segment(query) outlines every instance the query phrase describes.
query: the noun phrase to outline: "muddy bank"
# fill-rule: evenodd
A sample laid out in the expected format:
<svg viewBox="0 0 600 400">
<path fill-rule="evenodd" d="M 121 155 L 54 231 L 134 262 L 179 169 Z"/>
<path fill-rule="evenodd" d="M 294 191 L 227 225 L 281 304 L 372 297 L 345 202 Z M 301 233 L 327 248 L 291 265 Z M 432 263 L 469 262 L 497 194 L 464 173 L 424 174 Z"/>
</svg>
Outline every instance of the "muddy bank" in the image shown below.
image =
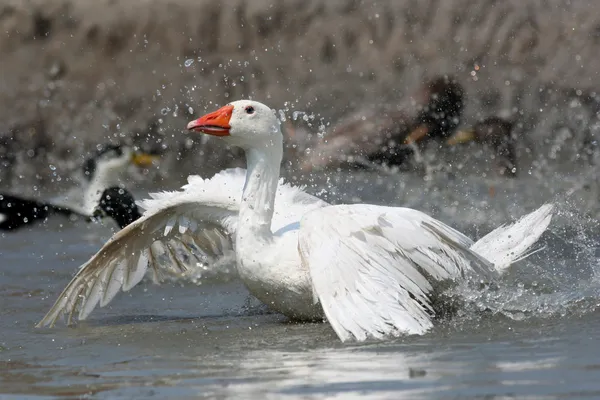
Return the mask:
<svg viewBox="0 0 600 400">
<path fill-rule="evenodd" d="M 546 2 L 441 0 L 408 1 L 296 0 L 267 1 L 117 0 L 7 0 L 0 8 L 0 139 L 1 187 L 13 187 L 32 182 L 47 183 L 54 178 L 48 164 L 54 164 L 63 175 L 77 166 L 91 147 L 107 140 L 133 140 L 142 143 L 150 136 L 173 151 L 162 166 L 162 174 L 184 174 L 203 165 L 205 173 L 235 162 L 218 143 L 205 143 L 180 133 L 188 118 L 229 100 L 250 96 L 280 108 L 313 112 L 326 123 L 365 103 L 397 102 L 425 78 L 440 73 L 453 73 L 467 90 L 466 121 L 498 112 L 514 116 L 522 122 L 522 148 L 537 147 L 556 164 L 571 163 L 593 134 L 587 127 L 595 122 L 597 77 L 600 61 L 596 56 L 600 35 L 600 16 L 591 2 L 550 0 Z"/>
</svg>

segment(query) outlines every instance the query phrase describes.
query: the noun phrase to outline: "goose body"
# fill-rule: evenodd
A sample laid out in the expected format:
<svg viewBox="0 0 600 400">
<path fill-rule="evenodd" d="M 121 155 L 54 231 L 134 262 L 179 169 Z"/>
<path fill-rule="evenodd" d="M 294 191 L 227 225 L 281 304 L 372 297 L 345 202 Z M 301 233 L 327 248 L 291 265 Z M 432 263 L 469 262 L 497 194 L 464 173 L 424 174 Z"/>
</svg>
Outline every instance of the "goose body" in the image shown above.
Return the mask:
<svg viewBox="0 0 600 400">
<path fill-rule="evenodd" d="M 96 305 L 107 305 L 120 290 L 128 290 L 140 281 L 149 269 L 155 279 L 168 272 L 184 272 L 191 261 L 216 263 L 225 252 L 232 253 L 240 277 L 251 293 L 272 309 L 296 320 L 326 319 L 342 341 L 425 333 L 432 327 L 435 313 L 430 301 L 436 282 L 471 278 L 494 279 L 513 262 L 527 255 L 527 251 L 545 230 L 551 219 L 552 205 L 545 205 L 513 224 L 496 229 L 476 243 L 451 227 L 417 210 L 364 204 L 330 205 L 280 181 L 279 172 L 283 149 L 279 120 L 268 106 L 255 101 L 239 100 L 188 124 L 190 130 L 221 137 L 230 144 L 240 147 L 246 151 L 247 170 L 225 171 L 209 180 L 193 177 L 182 191 L 154 195 L 153 199 L 140 203 L 147 209 L 143 216 L 116 234 L 80 269 L 38 326 L 53 325 L 62 314 L 70 321 L 77 310 L 79 319 L 86 319 Z"/>
</svg>

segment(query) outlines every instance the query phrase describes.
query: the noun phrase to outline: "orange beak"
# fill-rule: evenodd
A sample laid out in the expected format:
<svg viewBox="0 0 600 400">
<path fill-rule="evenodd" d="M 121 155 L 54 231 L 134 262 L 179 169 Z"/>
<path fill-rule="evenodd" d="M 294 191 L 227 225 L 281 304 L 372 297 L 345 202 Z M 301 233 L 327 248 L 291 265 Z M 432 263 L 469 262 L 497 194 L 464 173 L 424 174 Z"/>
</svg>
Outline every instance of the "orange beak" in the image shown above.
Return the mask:
<svg viewBox="0 0 600 400">
<path fill-rule="evenodd" d="M 195 120 L 188 123 L 187 128 L 189 130 L 203 133 L 216 136 L 229 136 L 229 131 L 231 127 L 229 123 L 234 107 L 231 105 L 227 105 L 214 112 L 205 115 Z"/>
</svg>

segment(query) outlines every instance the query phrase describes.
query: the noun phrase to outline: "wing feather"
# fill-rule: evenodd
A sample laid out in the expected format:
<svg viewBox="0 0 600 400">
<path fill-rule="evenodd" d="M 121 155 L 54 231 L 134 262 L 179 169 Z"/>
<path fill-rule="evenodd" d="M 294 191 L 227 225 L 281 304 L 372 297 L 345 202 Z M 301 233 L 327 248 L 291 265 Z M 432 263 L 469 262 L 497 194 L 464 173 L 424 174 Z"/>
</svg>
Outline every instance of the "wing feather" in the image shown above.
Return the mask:
<svg viewBox="0 0 600 400">
<path fill-rule="evenodd" d="M 314 290 L 329 321 L 341 340 L 376 338 L 406 334 L 422 334 L 432 327 L 432 316 L 434 311 L 429 299 L 435 281 L 458 278 L 477 271 L 487 274 L 494 274 L 493 265 L 469 249 L 473 242 L 459 232 L 417 210 L 364 205 L 327 206 L 309 213 L 302 219 L 299 237 L 299 245 L 302 261 L 310 270 Z"/>
<path fill-rule="evenodd" d="M 126 268 L 126 276 L 123 283 L 123 291 L 128 291 L 142 280 L 146 273 L 147 267 L 149 261 L 148 254 L 148 250 L 140 252 L 132 258 L 131 265 L 132 268 Z M 101 306 L 105 306 L 112 298 L 106 302 Z"/>
<path fill-rule="evenodd" d="M 78 272 L 61 294 L 52 308 L 37 326 L 53 325 L 61 315 L 66 315 L 70 324 L 75 312 L 79 310 L 79 319 L 85 319 L 99 302 L 102 307 L 109 303 L 121 289 L 127 291 L 140 282 L 149 270 L 153 281 L 158 283 L 170 275 L 180 276 L 184 273 L 191 272 L 199 266 L 213 265 L 218 268 L 231 261 L 234 245 L 232 238 L 237 224 L 237 215 L 245 179 L 246 171 L 242 169 L 223 170 L 208 180 L 192 175 L 182 191 L 153 193 L 149 199 L 137 203 L 146 210 L 142 217 L 113 236 Z M 304 192 L 302 188 L 294 187 L 280 181 L 274 213 L 273 230 L 277 230 L 300 218 L 307 211 L 328 205 L 321 200 Z"/>
<path fill-rule="evenodd" d="M 174 205 L 148 213 L 113 236 L 88 262 L 84 264 L 59 297 L 55 304 L 37 326 L 53 325 L 61 315 L 66 314 L 71 319 L 74 312 L 79 309 L 78 320 L 86 319 L 99 302 L 102 307 L 109 303 L 120 290 L 129 290 L 143 278 L 149 266 L 154 280 L 159 283 L 165 276 L 171 274 L 181 275 L 188 269 L 177 255 L 173 245 L 182 243 L 186 237 L 192 235 L 194 241 L 212 250 L 210 254 L 223 253 L 227 250 L 219 247 L 227 243 L 232 249 L 231 234 L 235 230 L 236 210 L 203 205 L 188 201 L 182 201 Z M 215 242 L 212 236 L 215 231 L 219 231 L 220 242 Z M 189 228 L 192 219 L 197 227 L 194 234 Z M 204 231 L 209 232 L 206 237 Z"/>
<path fill-rule="evenodd" d="M 100 302 L 100 306 L 103 307 L 107 305 L 116 295 L 123 286 L 125 282 L 125 278 L 128 272 L 128 265 L 135 265 L 129 261 L 131 260 L 126 260 L 119 262 L 117 266 L 116 266 L 112 275 L 108 280 L 101 299 Z"/>
</svg>

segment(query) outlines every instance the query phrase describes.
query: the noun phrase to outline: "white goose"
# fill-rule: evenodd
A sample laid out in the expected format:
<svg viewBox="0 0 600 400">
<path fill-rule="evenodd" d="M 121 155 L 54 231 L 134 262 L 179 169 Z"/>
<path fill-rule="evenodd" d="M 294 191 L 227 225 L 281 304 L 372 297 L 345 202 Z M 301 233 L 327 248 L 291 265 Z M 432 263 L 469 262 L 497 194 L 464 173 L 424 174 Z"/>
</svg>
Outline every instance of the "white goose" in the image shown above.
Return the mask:
<svg viewBox="0 0 600 400">
<path fill-rule="evenodd" d="M 128 290 L 141 280 L 150 266 L 157 280 L 164 271 L 186 269 L 186 264 L 195 257 L 217 257 L 233 250 L 239 275 L 252 294 L 274 310 L 296 320 L 328 320 L 341 340 L 375 338 L 379 339 L 404 334 L 422 334 L 432 327 L 433 310 L 429 297 L 436 281 L 466 278 L 476 273 L 489 278 L 497 275 L 526 252 L 545 230 L 550 222 L 552 205 L 545 205 L 512 225 L 498 228 L 476 243 L 452 228 L 416 210 L 363 204 L 351 205 L 330 205 L 297 189 L 278 183 L 283 146 L 279 120 L 270 108 L 256 101 L 240 100 L 189 123 L 187 129 L 220 137 L 245 150 L 248 168 L 244 178 L 240 170 L 224 172 L 207 181 L 195 177 L 179 192 L 158 194 L 143 204 L 147 210 L 142 217 L 113 236 L 79 271 L 38 326 L 53 325 L 60 315 L 67 314 L 69 323 L 74 312 L 79 309 L 79 319 L 85 319 L 99 302 L 104 307 L 121 289 Z"/>
</svg>

